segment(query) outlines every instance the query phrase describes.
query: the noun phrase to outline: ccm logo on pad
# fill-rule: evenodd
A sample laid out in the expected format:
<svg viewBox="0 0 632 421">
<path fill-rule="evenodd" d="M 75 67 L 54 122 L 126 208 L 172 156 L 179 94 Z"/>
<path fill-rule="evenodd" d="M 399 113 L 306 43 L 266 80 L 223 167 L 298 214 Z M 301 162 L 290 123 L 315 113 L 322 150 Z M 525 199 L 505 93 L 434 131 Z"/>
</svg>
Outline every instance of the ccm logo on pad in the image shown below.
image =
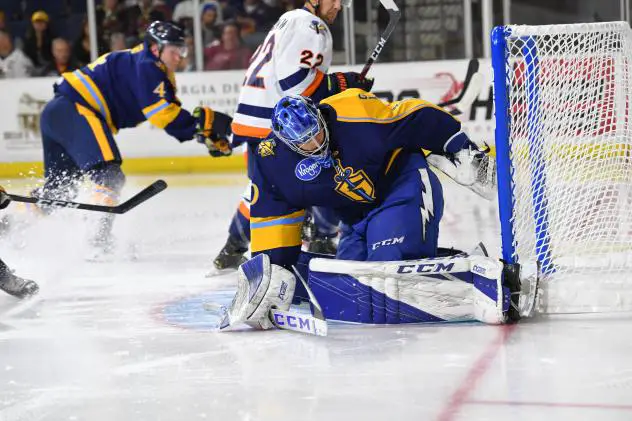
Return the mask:
<svg viewBox="0 0 632 421">
<path fill-rule="evenodd" d="M 476 265 L 475 264 L 472 268 L 472 271 L 481 275 L 485 275 L 486 273 L 486 269 L 480 266 Z"/>
<path fill-rule="evenodd" d="M 454 268 L 454 263 L 449 263 L 444 265 L 443 263 L 424 263 L 426 264 L 408 265 L 400 265 L 397 270 L 397 273 L 435 273 L 445 271 L 450 271 Z"/>
<path fill-rule="evenodd" d="M 405 236 L 401 236 L 403 237 L 396 238 L 392 238 L 388 239 L 372 244 L 372 250 L 376 250 L 378 248 L 382 246 L 386 246 L 390 245 L 401 244 L 404 242 Z"/>
</svg>

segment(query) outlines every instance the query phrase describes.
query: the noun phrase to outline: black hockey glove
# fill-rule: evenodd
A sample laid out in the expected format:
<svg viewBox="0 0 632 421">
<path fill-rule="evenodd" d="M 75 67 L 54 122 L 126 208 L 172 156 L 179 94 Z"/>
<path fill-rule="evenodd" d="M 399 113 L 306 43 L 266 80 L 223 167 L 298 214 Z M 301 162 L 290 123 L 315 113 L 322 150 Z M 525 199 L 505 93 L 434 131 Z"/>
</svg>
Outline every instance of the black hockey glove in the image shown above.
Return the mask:
<svg viewBox="0 0 632 421">
<path fill-rule="evenodd" d="M 3 209 L 7 207 L 11 201 L 10 197 L 6 194 L 6 192 L 2 186 L 0 186 L 0 209 Z"/>
<path fill-rule="evenodd" d="M 214 111 L 207 107 L 196 107 L 193 113 L 193 117 L 197 120 L 196 127 L 196 138 L 199 143 L 205 144 L 211 156 L 216 157 L 228 156 L 232 154 L 232 150 L 228 138 L 232 133 L 231 128 L 232 118 L 224 113 Z"/>
<path fill-rule="evenodd" d="M 337 72 L 328 75 L 330 85 L 333 87 L 335 92 L 341 92 L 353 88 L 358 88 L 368 92 L 370 92 L 374 82 L 374 78 L 360 78 L 360 74 L 356 72 L 349 72 L 343 73 Z"/>
</svg>

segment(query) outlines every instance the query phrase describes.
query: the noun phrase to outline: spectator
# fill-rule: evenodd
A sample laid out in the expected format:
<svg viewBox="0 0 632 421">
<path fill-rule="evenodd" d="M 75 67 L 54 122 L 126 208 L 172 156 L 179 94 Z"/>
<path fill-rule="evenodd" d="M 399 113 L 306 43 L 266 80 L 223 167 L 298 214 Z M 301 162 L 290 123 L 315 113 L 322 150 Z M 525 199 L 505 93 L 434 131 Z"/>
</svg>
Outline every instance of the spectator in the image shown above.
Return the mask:
<svg viewBox="0 0 632 421">
<path fill-rule="evenodd" d="M 6 28 L 6 16 L 4 11 L 2 10 L 0 10 L 0 30 L 5 30 Z"/>
<path fill-rule="evenodd" d="M 136 37 L 140 40 L 144 39 L 146 29 L 151 22 L 158 20 L 163 21 L 170 20 L 171 16 L 170 9 L 160 0 L 139 0 L 138 4 L 127 9 L 128 18 L 130 27 Z"/>
<path fill-rule="evenodd" d="M 132 35 L 133 28 L 130 28 L 127 15 L 126 10 L 119 2 L 119 0 L 103 0 L 103 4 L 97 7 L 96 16 L 96 20 L 98 31 L 99 49 L 106 48 L 108 45 L 112 33 L 119 32 L 127 33 L 128 35 Z"/>
<path fill-rule="evenodd" d="M 283 13 L 297 9 L 298 9 L 302 8 L 304 4 L 304 0 L 281 0 L 280 2 L 280 6 L 283 10 Z"/>
<path fill-rule="evenodd" d="M 220 6 L 221 14 L 224 20 L 235 20 L 237 17 L 237 12 L 233 4 L 238 2 L 233 2 L 230 0 L 218 0 L 220 4 Z"/>
<path fill-rule="evenodd" d="M 115 51 L 119 51 L 127 49 L 126 43 L 126 39 L 125 34 L 118 32 L 111 34 L 110 41 L 110 51 L 114 52 Z"/>
<path fill-rule="evenodd" d="M 72 49 L 72 56 L 74 60 L 79 67 L 83 67 L 91 62 L 91 56 L 90 37 L 88 20 L 85 18 L 82 25 L 82 32 L 78 38 L 74 41 Z M 99 42 L 98 46 L 97 57 L 105 53 L 105 48 L 106 44 Z"/>
<path fill-rule="evenodd" d="M 175 5 L 173 13 L 172 20 L 186 30 L 193 31 L 193 20 L 197 13 L 195 13 L 193 0 L 184 0 Z M 205 4 L 210 3 L 216 3 L 215 0 L 200 0 L 200 10 L 203 10 Z M 221 16 L 223 16 L 222 12 L 222 8 L 220 6 L 218 13 L 218 22 L 221 22 Z"/>
<path fill-rule="evenodd" d="M 59 76 L 63 73 L 76 70 L 77 66 L 71 55 L 71 47 L 67 40 L 60 38 L 55 38 L 52 43 L 52 51 L 53 61 L 45 66 L 38 74 L 40 76 Z"/>
<path fill-rule="evenodd" d="M 240 29 L 238 23 L 230 22 L 224 25 L 221 37 L 221 42 L 215 44 L 205 49 L 205 70 L 220 70 L 247 69 L 252 51 L 244 45 L 240 37 Z"/>
<path fill-rule="evenodd" d="M 14 49 L 11 36 L 6 30 L 0 30 L 0 78 L 25 78 L 31 76 L 33 69 L 33 65 L 29 58 L 19 49 Z"/>
<path fill-rule="evenodd" d="M 36 69 L 41 69 L 52 61 L 52 41 L 53 37 L 49 25 L 49 18 L 46 12 L 39 10 L 32 14 L 31 19 L 31 24 L 28 28 L 24 43 L 24 52 L 32 62 Z"/>
<path fill-rule="evenodd" d="M 242 7 L 238 9 L 237 13 L 238 17 L 238 21 L 241 25 L 246 34 L 254 32 L 267 32 L 281 15 L 281 11 L 270 7 L 260 0 L 244 0 Z"/>
<path fill-rule="evenodd" d="M 218 24 L 222 21 L 221 10 L 218 3 L 214 1 L 209 1 L 202 6 L 202 36 L 203 46 L 207 47 L 220 38 L 220 28 Z"/>
<path fill-rule="evenodd" d="M 187 55 L 182 60 L 177 71 L 182 72 L 190 72 L 196 70 L 196 61 L 194 41 L 192 34 L 189 31 L 185 37 L 185 41 L 187 49 Z"/>
</svg>

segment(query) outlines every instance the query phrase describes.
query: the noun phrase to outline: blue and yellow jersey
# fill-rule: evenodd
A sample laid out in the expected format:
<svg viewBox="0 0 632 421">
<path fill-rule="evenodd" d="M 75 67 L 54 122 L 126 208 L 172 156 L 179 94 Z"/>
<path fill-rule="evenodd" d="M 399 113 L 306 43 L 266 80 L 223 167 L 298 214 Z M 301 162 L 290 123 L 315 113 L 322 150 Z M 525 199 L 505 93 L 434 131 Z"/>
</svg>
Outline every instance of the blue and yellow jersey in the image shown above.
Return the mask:
<svg viewBox="0 0 632 421">
<path fill-rule="evenodd" d="M 62 75 L 63 81 L 57 85 L 57 93 L 89 108 L 99 115 L 107 124 L 113 133 L 124 128 L 134 127 L 148 119 L 156 127 L 165 130 L 180 141 L 185 141 L 193 138 L 195 131 L 195 120 L 190 113 L 181 108 L 181 104 L 176 95 L 175 77 L 158 58 L 154 56 L 144 43 L 133 49 L 105 54 L 92 63 L 73 72 L 67 72 Z"/>
<path fill-rule="evenodd" d="M 469 140 L 461 130 L 461 122 L 442 109 L 426 101 L 414 99 L 385 103 L 372 94 L 358 89 L 350 89 L 321 101 L 319 106 L 329 130 L 332 161 L 329 165 L 321 165 L 313 159 L 297 154 L 279 140 L 272 137 L 261 142 L 257 150 L 258 158 L 254 164 L 251 212 L 251 245 L 253 253 L 268 253 L 273 263 L 287 266 L 295 263 L 301 244 L 300 233 L 306 207 L 317 206 L 335 208 L 344 223 L 351 224 L 359 221 L 382 202 L 401 174 L 428 167 L 422 149 L 440 154 L 456 152 L 464 147 Z"/>
</svg>

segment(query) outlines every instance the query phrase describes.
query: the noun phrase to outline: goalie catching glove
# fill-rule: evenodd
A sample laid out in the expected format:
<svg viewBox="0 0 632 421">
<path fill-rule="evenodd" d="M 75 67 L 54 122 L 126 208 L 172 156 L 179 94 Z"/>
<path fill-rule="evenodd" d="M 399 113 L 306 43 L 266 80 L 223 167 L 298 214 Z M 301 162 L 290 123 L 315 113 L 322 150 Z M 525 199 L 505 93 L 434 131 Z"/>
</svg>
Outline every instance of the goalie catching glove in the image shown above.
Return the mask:
<svg viewBox="0 0 632 421">
<path fill-rule="evenodd" d="M 274 308 L 286 311 L 290 308 L 295 289 L 296 281 L 295 276 L 283 267 L 270 263 L 269 256 L 265 254 L 259 254 L 240 266 L 238 273 L 238 288 L 235 296 L 220 326 L 221 330 L 243 323 L 258 329 L 273 329 L 274 324 L 270 318 L 270 310 Z"/>
<path fill-rule="evenodd" d="M 445 174 L 456 182 L 468 188 L 484 198 L 490 200 L 495 196 L 497 183 L 496 176 L 496 169 L 495 160 L 490 155 L 490 148 L 486 143 L 481 147 L 468 139 L 460 150 L 455 153 L 447 153 L 444 155 L 430 154 L 427 158 L 428 163 Z M 454 137 L 461 135 L 464 136 L 463 132 L 459 132 Z"/>
<path fill-rule="evenodd" d="M 231 128 L 232 118 L 224 113 L 214 111 L 207 107 L 196 107 L 192 115 L 196 120 L 196 138 L 199 143 L 205 144 L 211 156 L 216 157 L 228 156 L 232 154 L 232 150 L 228 138 L 232 133 Z"/>
</svg>

